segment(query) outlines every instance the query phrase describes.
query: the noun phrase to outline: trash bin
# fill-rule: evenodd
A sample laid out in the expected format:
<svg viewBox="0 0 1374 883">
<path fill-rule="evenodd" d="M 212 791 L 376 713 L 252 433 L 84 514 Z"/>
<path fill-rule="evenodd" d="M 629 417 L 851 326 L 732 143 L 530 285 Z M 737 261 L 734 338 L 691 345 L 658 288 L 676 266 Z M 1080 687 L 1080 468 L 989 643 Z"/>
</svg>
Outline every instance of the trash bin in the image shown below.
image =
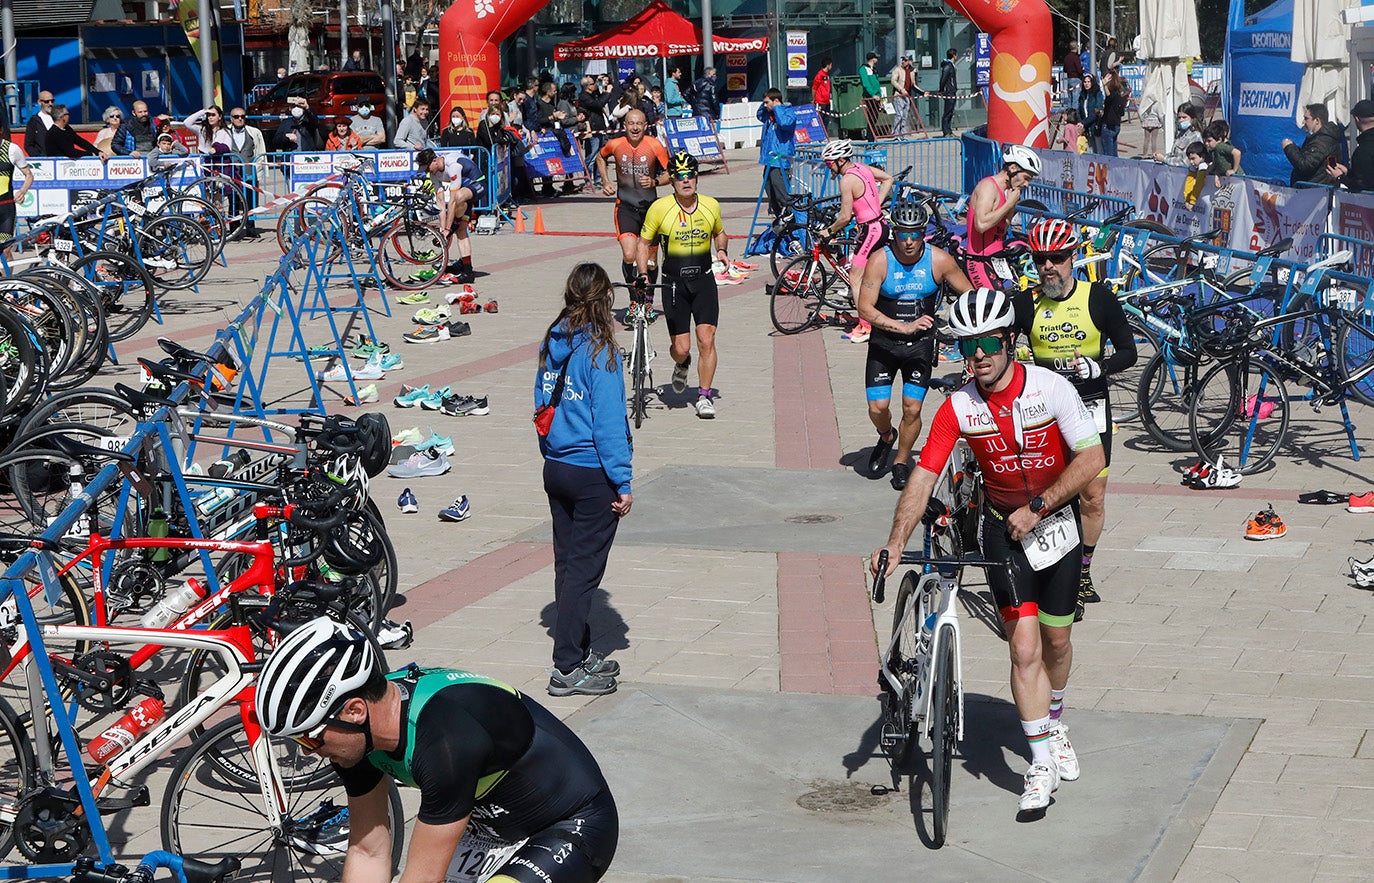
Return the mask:
<svg viewBox="0 0 1374 883">
<path fill-rule="evenodd" d="M 841 137 L 865 139 L 869 138 L 868 124 L 865 119 L 862 107 L 863 92 L 860 78 L 855 76 L 832 77 L 832 106 L 835 112 L 840 115 Z M 877 121 L 880 126 L 884 124 L 890 127 L 891 115 L 885 112 L 881 112 Z"/>
</svg>

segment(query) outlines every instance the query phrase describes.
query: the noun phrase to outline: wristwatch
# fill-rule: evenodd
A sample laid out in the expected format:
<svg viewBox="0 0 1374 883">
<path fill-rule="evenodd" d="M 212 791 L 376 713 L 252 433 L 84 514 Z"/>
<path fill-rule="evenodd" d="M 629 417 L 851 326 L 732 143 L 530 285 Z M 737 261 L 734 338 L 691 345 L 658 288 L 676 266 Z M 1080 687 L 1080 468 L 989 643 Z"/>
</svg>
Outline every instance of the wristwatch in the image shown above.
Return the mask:
<svg viewBox="0 0 1374 883">
<path fill-rule="evenodd" d="M 1030 500 L 1028 504 L 1028 508 L 1039 517 L 1043 518 L 1049 513 L 1050 509 L 1042 496 L 1037 495 Z"/>
</svg>

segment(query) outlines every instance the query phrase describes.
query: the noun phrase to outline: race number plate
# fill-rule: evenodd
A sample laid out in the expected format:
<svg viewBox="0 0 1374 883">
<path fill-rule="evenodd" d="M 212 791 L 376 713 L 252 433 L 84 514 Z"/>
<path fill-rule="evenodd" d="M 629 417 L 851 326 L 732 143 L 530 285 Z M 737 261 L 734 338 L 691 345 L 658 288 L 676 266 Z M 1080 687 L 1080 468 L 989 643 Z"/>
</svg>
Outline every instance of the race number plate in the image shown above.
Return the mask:
<svg viewBox="0 0 1374 883">
<path fill-rule="evenodd" d="M 1015 280 L 1018 274 L 1014 272 L 1009 261 L 1005 258 L 993 258 L 990 262 L 994 275 L 1003 280 Z"/>
<path fill-rule="evenodd" d="M 1099 435 L 1104 435 L 1108 431 L 1106 401 L 1102 399 L 1087 401 L 1084 403 L 1092 417 Z"/>
<path fill-rule="evenodd" d="M 125 205 L 126 210 L 135 215 L 140 217 L 146 214 L 147 210 L 143 205 L 135 202 L 127 202 Z"/>
<path fill-rule="evenodd" d="M 1358 292 L 1352 288 L 1332 285 L 1326 291 L 1328 302 L 1345 312 L 1352 312 L 1358 308 Z"/>
<path fill-rule="evenodd" d="M 495 871 L 507 862 L 510 858 L 526 841 L 510 843 L 495 837 L 476 833 L 470 827 L 464 833 L 445 876 L 445 883 L 481 883 L 491 877 Z"/>
<path fill-rule="evenodd" d="M 1021 541 L 1029 562 L 1034 570 L 1038 571 L 1046 569 L 1059 561 L 1079 543 L 1079 532 L 1071 507 L 1066 506 L 1046 517 Z"/>
<path fill-rule="evenodd" d="M 75 251 L 75 244 L 73 240 L 67 239 L 53 239 L 52 244 L 54 250 L 63 253 L 69 253 Z"/>
</svg>

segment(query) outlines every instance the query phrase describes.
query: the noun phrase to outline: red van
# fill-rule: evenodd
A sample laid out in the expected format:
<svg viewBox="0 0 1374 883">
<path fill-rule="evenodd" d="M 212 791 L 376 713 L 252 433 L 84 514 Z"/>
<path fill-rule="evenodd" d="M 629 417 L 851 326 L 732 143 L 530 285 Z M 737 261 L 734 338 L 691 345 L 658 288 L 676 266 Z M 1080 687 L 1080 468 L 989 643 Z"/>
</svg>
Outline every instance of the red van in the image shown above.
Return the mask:
<svg viewBox="0 0 1374 883">
<path fill-rule="evenodd" d="M 356 103 L 365 99 L 380 110 L 385 107 L 385 89 L 381 76 L 373 72 L 359 71 L 340 72 L 328 71 L 293 73 L 280 82 L 263 98 L 249 105 L 247 110 L 250 115 L 267 117 L 253 122 L 266 133 L 276 131 L 282 117 L 289 113 L 287 97 L 304 97 L 326 131 L 336 120 L 354 115 Z"/>
</svg>

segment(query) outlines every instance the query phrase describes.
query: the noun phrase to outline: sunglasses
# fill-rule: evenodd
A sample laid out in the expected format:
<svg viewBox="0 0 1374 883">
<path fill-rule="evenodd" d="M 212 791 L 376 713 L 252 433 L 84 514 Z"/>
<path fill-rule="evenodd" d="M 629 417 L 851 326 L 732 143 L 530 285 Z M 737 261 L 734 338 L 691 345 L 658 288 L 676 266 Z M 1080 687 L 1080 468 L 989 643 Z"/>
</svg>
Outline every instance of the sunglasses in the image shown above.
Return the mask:
<svg viewBox="0 0 1374 883">
<path fill-rule="evenodd" d="M 231 114 L 231 119 L 246 119 L 246 114 Z"/>
<path fill-rule="evenodd" d="M 338 712 L 307 733 L 291 737 L 291 740 L 307 751 L 313 752 L 318 750 L 324 743 L 324 732 L 331 726 L 348 731 L 362 733 L 367 732 L 367 725 L 363 724 L 340 720 L 338 715 L 342 713 L 342 706 Z"/>
<path fill-rule="evenodd" d="M 685 173 L 678 173 L 673 175 L 673 180 L 683 181 L 694 180 L 697 176 L 696 174 L 683 172 Z"/>
<path fill-rule="evenodd" d="M 892 235 L 895 240 L 903 241 L 924 240 L 924 231 L 919 230 L 907 231 L 893 230 Z"/>
<path fill-rule="evenodd" d="M 961 338 L 958 342 L 959 351 L 966 358 L 973 358 L 977 352 L 980 348 L 987 355 L 995 355 L 1003 350 L 1003 340 L 999 335 L 973 338 Z"/>
<path fill-rule="evenodd" d="M 1046 263 L 1060 263 L 1071 257 L 1074 252 L 1072 249 L 1063 249 L 1061 250 L 1046 252 L 1037 252 L 1033 254 L 1034 262 L 1038 265 Z"/>
<path fill-rule="evenodd" d="M 41 104 L 53 104 L 56 99 L 40 99 L 39 102 Z"/>
</svg>

